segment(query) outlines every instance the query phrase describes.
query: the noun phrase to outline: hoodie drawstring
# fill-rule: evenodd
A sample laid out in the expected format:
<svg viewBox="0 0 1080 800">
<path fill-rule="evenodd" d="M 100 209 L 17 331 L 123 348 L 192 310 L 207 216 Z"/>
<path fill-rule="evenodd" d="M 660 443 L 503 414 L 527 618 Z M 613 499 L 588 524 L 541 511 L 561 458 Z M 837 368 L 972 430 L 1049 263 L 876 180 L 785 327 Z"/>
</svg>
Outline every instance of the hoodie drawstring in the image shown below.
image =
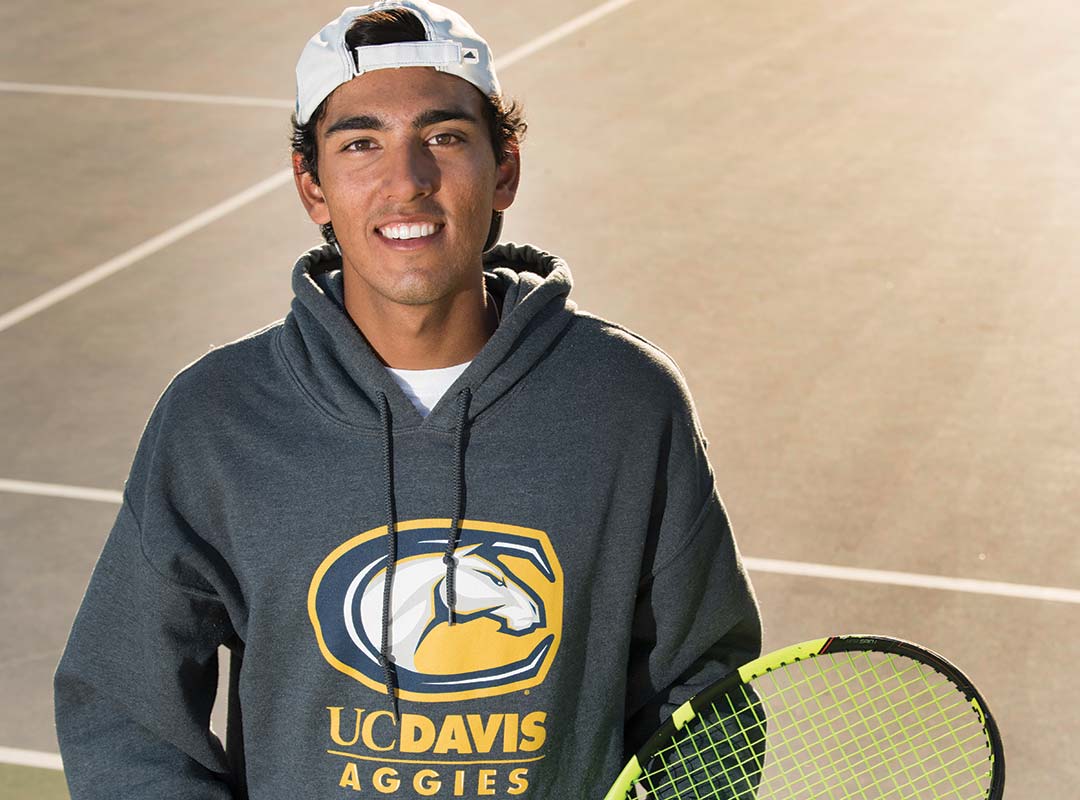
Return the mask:
<svg viewBox="0 0 1080 800">
<path fill-rule="evenodd" d="M 383 428 L 383 447 L 385 474 L 387 534 L 388 547 L 386 572 L 384 582 L 380 660 L 383 669 L 385 685 L 395 722 L 398 720 L 398 706 L 396 688 L 395 672 L 390 656 L 390 632 L 392 617 L 392 586 L 397 559 L 397 538 L 393 472 L 392 424 L 388 399 L 385 394 L 380 391 L 380 417 Z"/>
<path fill-rule="evenodd" d="M 392 421 L 388 398 L 381 391 L 378 395 L 383 435 L 387 531 L 387 564 L 384 582 L 380 662 L 383 669 L 385 685 L 395 722 L 399 719 L 395 669 L 391 659 L 390 634 L 392 619 L 392 587 L 397 559 L 397 526 L 394 493 Z M 460 526 L 464 513 L 466 496 L 464 455 L 467 442 L 469 408 L 471 400 L 471 390 L 467 387 L 458 394 L 458 417 L 455 433 L 454 468 L 454 504 L 452 522 L 443 559 L 446 566 L 445 582 L 449 624 L 455 624 L 455 553 L 460 537 Z"/>
<path fill-rule="evenodd" d="M 454 554 L 460 538 L 460 523 L 464 510 L 465 492 L 464 469 L 464 457 L 471 390 L 467 387 L 458 394 L 459 414 L 455 440 L 455 474 L 454 478 L 455 490 L 455 500 L 453 518 L 447 542 L 447 548 L 443 558 L 446 568 L 445 586 L 446 590 L 446 602 L 448 610 L 448 623 L 452 625 L 456 623 L 455 614 L 456 599 L 455 582 L 455 561 Z"/>
</svg>

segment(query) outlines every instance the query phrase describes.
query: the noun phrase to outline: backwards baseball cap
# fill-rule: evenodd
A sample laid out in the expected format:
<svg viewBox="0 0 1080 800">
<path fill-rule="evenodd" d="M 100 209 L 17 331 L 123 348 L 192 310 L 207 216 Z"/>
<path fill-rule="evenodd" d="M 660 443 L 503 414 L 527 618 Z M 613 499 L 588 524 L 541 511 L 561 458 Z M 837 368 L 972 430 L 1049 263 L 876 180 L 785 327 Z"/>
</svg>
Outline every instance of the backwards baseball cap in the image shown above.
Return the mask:
<svg viewBox="0 0 1080 800">
<path fill-rule="evenodd" d="M 489 46 L 459 14 L 427 0 L 378 0 L 370 5 L 350 7 L 310 39 L 302 52 L 296 68 L 297 82 L 296 115 L 298 125 L 306 124 L 320 104 L 341 84 L 372 70 L 417 66 L 430 67 L 465 79 L 487 96 L 501 94 Z M 427 41 L 394 43 L 349 48 L 345 41 L 345 34 L 356 19 L 373 12 L 399 8 L 411 12 L 423 24 Z"/>
</svg>

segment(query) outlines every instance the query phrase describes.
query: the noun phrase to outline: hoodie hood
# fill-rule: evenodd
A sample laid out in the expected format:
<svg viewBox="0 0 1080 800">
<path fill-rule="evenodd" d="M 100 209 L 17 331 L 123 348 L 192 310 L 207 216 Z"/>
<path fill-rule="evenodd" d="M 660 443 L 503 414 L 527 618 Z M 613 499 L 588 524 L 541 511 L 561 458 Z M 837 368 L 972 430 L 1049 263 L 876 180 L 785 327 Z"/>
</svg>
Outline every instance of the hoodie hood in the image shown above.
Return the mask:
<svg viewBox="0 0 1080 800">
<path fill-rule="evenodd" d="M 574 317 L 576 306 L 568 297 L 572 284 L 571 272 L 563 259 L 530 246 L 507 243 L 497 246 L 484 255 L 485 285 L 501 307 L 501 323 L 486 344 L 425 420 L 395 383 L 345 309 L 341 256 L 332 245 L 323 245 L 306 252 L 295 264 L 291 281 L 295 295 L 291 312 L 285 319 L 281 340 L 286 358 L 300 384 L 318 406 L 337 421 L 353 428 L 376 429 L 383 427 L 379 395 L 386 396 L 394 429 L 424 425 L 448 431 L 456 424 L 455 400 L 466 387 L 470 392 L 468 421 L 475 419 L 512 388 L 548 350 Z"/>
</svg>

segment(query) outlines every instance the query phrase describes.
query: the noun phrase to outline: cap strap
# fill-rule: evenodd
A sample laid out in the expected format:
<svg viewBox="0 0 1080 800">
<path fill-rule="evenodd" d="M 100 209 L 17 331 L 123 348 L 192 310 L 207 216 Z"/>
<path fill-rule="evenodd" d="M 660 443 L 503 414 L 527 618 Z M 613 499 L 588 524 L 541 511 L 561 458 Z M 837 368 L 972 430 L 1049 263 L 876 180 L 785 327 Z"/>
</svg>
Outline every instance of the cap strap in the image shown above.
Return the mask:
<svg viewBox="0 0 1080 800">
<path fill-rule="evenodd" d="M 462 46 L 456 42 L 402 42 L 358 47 L 353 49 L 358 75 L 374 69 L 413 66 L 423 66 L 436 67 L 462 64 Z"/>
</svg>

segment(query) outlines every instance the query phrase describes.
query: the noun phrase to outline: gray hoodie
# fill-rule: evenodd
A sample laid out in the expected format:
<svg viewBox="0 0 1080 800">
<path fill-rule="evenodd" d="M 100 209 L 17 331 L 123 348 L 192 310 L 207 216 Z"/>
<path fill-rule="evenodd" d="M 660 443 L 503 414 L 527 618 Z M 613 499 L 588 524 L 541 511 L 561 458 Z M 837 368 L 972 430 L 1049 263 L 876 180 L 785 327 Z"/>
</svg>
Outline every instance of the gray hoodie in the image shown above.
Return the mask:
<svg viewBox="0 0 1080 800">
<path fill-rule="evenodd" d="M 624 328 L 576 310 L 566 263 L 528 246 L 501 245 L 485 256 L 486 285 L 501 307 L 500 327 L 425 420 L 399 389 L 344 309 L 340 256 L 327 245 L 304 254 L 293 271 L 294 302 L 287 318 L 204 356 L 178 374 L 160 398 L 137 449 L 119 513 L 88 587 L 55 678 L 57 731 L 73 800 L 132 798 L 294 800 L 305 798 L 392 797 L 601 798 L 627 757 L 678 703 L 760 652 L 760 617 L 706 458 L 705 441 L 682 375 L 665 353 Z M 227 747 L 208 728 L 217 680 L 219 645 L 232 649 Z"/>
</svg>

